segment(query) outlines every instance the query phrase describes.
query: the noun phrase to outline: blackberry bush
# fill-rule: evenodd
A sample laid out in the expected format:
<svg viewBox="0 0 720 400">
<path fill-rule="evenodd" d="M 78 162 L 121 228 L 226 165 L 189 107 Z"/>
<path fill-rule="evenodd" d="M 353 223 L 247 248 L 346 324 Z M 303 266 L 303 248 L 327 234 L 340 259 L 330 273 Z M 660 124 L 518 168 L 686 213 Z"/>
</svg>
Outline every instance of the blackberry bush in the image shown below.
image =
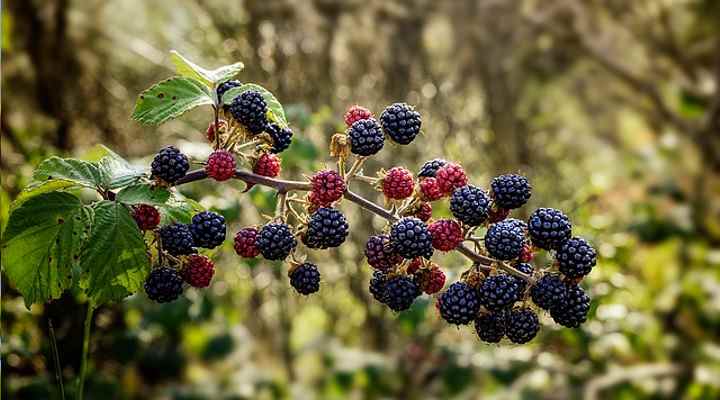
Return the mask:
<svg viewBox="0 0 720 400">
<path fill-rule="evenodd" d="M 402 257 L 394 252 L 392 247 L 390 244 L 390 238 L 386 235 L 374 235 L 367 239 L 365 250 L 365 255 L 368 261 L 369 265 L 376 269 L 383 271 L 387 271 L 391 270 L 403 261 Z"/>
<path fill-rule="evenodd" d="M 397 312 L 406 310 L 412 305 L 414 301 L 421 293 L 421 292 L 418 286 L 412 278 L 405 276 L 397 276 L 386 281 L 384 291 L 384 302 L 388 307 Z"/>
<path fill-rule="evenodd" d="M 511 276 L 503 274 L 486 277 L 478 289 L 479 301 L 484 307 L 491 311 L 496 311 L 511 306 L 519 299 L 520 289 L 516 280 Z"/>
<path fill-rule="evenodd" d="M 189 226 L 185 224 L 172 224 L 160 228 L 159 235 L 163 250 L 174 256 L 191 254 L 195 252 L 193 235 Z"/>
<path fill-rule="evenodd" d="M 372 119 L 363 119 L 355 122 L 348 128 L 347 133 L 350 140 L 350 148 L 352 153 L 361 156 L 370 156 L 379 152 L 384 147 L 384 137 L 380 127 L 376 120 Z"/>
<path fill-rule="evenodd" d="M 572 328 L 576 328 L 586 321 L 588 312 L 590 308 L 590 299 L 580 286 L 571 284 L 566 286 L 566 291 L 564 301 L 560 301 L 555 303 L 550 310 L 550 314 L 555 322 L 566 327 Z"/>
<path fill-rule="evenodd" d="M 540 328 L 539 320 L 535 312 L 529 308 L 519 308 L 511 311 L 508 316 L 506 327 L 506 334 L 510 341 L 517 344 L 522 344 L 526 343 L 534 338 L 538 332 Z"/>
<path fill-rule="evenodd" d="M 444 166 L 448 164 L 448 161 L 441 159 L 434 159 L 425 162 L 421 167 L 418 173 L 418 177 L 424 178 L 435 177 L 437 170 Z"/>
<path fill-rule="evenodd" d="M 180 272 L 183 279 L 190 285 L 197 288 L 203 288 L 209 286 L 211 280 L 214 274 L 214 264 L 208 257 L 201 255 L 193 254 L 188 257 L 185 264 Z"/>
<path fill-rule="evenodd" d="M 492 197 L 495 203 L 499 208 L 508 209 L 515 209 L 523 206 L 531 196 L 532 189 L 528 180 L 523 176 L 515 174 L 506 174 L 493 178 L 491 185 Z"/>
<path fill-rule="evenodd" d="M 292 141 L 293 133 L 288 127 L 284 127 L 279 125 L 275 123 L 269 123 L 265 129 L 271 138 L 272 142 L 271 152 L 277 154 L 282 152 L 286 150 L 290 146 Z"/>
</svg>

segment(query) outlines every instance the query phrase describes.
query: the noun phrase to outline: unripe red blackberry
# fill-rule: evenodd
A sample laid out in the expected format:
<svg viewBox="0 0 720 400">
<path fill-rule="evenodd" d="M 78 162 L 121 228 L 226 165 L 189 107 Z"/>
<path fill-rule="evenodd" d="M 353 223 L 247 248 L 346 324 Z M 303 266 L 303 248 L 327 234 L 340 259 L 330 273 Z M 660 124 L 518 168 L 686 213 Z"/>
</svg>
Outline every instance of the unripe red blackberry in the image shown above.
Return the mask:
<svg viewBox="0 0 720 400">
<path fill-rule="evenodd" d="M 432 239 L 426 225 L 419 219 L 412 217 L 405 217 L 392 224 L 390 237 L 392 246 L 395 252 L 405 258 L 410 259 L 420 256 L 428 258 L 433 254 Z"/>
<path fill-rule="evenodd" d="M 493 178 L 491 185 L 491 195 L 495 203 L 499 208 L 512 209 L 518 208 L 524 205 L 530 197 L 532 189 L 530 184 L 526 177 L 516 174 L 505 174 Z"/>
<path fill-rule="evenodd" d="M 209 157 L 205 169 L 208 176 L 218 181 L 224 181 L 233 177 L 235 173 L 236 163 L 233 154 L 225 150 L 215 150 Z"/>
<path fill-rule="evenodd" d="M 246 227 L 239 230 L 234 237 L 234 248 L 237 254 L 246 258 L 255 258 L 260 252 L 256 245 L 256 241 L 258 233 L 258 229 L 254 227 Z"/>
<path fill-rule="evenodd" d="M 494 223 L 499 222 L 505 219 L 506 219 L 510 212 L 510 210 L 508 209 L 494 207 L 490 207 L 488 214 L 488 218 L 487 219 L 489 223 Z"/>
<path fill-rule="evenodd" d="M 463 223 L 470 226 L 476 226 L 482 224 L 487 218 L 490 201 L 485 192 L 480 188 L 470 185 L 466 185 L 455 190 L 452 195 L 450 201 L 450 209 L 454 217 Z"/>
<path fill-rule="evenodd" d="M 425 162 L 421 167 L 418 173 L 418 177 L 424 177 L 426 178 L 431 177 L 435 177 L 436 173 L 438 169 L 444 166 L 449 162 L 443 159 L 434 159 Z"/>
<path fill-rule="evenodd" d="M 153 230 L 159 225 L 161 217 L 159 211 L 154 207 L 150 205 L 144 204 L 140 204 L 133 207 L 133 211 L 132 215 L 138 226 L 140 230 Z"/>
<path fill-rule="evenodd" d="M 253 172 L 259 175 L 270 177 L 277 177 L 281 170 L 281 163 L 279 158 L 275 154 L 267 153 L 263 153 L 256 161 L 253 167 Z"/>
<path fill-rule="evenodd" d="M 385 175 L 382 179 L 382 190 L 384 195 L 388 198 L 398 200 L 404 199 L 412 195 L 414 187 L 414 182 L 412 174 L 410 171 L 403 167 L 394 167 L 387 171 Z"/>
<path fill-rule="evenodd" d="M 379 152 L 384 147 L 384 136 L 379 125 L 375 119 L 370 118 L 356 121 L 347 129 L 346 133 L 350 140 L 351 153 L 361 156 L 370 156 Z"/>
<path fill-rule="evenodd" d="M 248 90 L 233 99 L 232 103 L 230 104 L 229 109 L 233 117 L 246 128 L 252 134 L 259 134 L 265 129 L 267 122 L 266 114 L 267 112 L 267 105 L 261 93 L 254 90 Z"/>
<path fill-rule="evenodd" d="M 478 293 L 481 304 L 491 311 L 496 311 L 511 306 L 519 297 L 519 287 L 516 280 L 511 276 L 503 274 L 486 277 L 478 289 Z"/>
<path fill-rule="evenodd" d="M 319 290 L 320 274 L 315 264 L 309 262 L 305 262 L 289 272 L 288 274 L 290 279 L 291 286 L 299 293 L 303 295 L 308 295 L 316 292 Z"/>
<path fill-rule="evenodd" d="M 523 247 L 522 251 L 518 257 L 518 261 L 526 263 L 531 261 L 534 257 L 534 253 L 532 245 L 526 243 Z"/>
<path fill-rule="evenodd" d="M 350 106 L 344 116 L 344 121 L 347 127 L 351 126 L 357 121 L 365 119 L 369 119 L 374 118 L 372 113 L 366 108 L 359 105 Z"/>
<path fill-rule="evenodd" d="M 479 299 L 476 290 L 464 282 L 455 282 L 441 295 L 438 301 L 441 317 L 450 324 L 461 325 L 467 324 L 474 319 L 480 307 Z"/>
<path fill-rule="evenodd" d="M 269 260 L 283 260 L 295 249 L 297 242 L 289 226 L 284 223 L 268 223 L 261 228 L 256 239 L 256 245 L 263 257 Z"/>
<path fill-rule="evenodd" d="M 383 110 L 380 119 L 383 131 L 397 144 L 406 145 L 413 141 L 420 131 L 422 121 L 419 113 L 411 106 L 405 103 L 394 103 Z"/>
<path fill-rule="evenodd" d="M 506 326 L 506 334 L 510 341 L 517 344 L 523 344 L 528 342 L 536 336 L 540 328 L 539 320 L 536 314 L 532 309 L 526 307 L 514 309 L 508 315 Z"/>
<path fill-rule="evenodd" d="M 540 248 L 548 250 L 555 249 L 559 246 L 571 236 L 571 225 L 569 219 L 562 211 L 551 208 L 539 208 L 533 212 L 528 221 L 528 231 L 534 245 Z"/>
<path fill-rule="evenodd" d="M 419 183 L 420 195 L 421 199 L 425 201 L 433 201 L 438 200 L 445 196 L 442 190 L 441 191 L 437 180 L 431 177 L 422 179 Z"/>
<path fill-rule="evenodd" d="M 160 267 L 152 270 L 144 283 L 144 288 L 148 298 L 159 303 L 164 303 L 176 300 L 183 293 L 183 279 L 175 269 L 167 267 Z"/>
<path fill-rule="evenodd" d="M 449 251 L 454 249 L 463 241 L 463 235 L 461 227 L 456 221 L 448 219 L 442 219 L 434 222 L 428 226 L 428 231 L 430 232 L 432 239 L 432 244 L 435 249 L 442 251 Z"/>
<path fill-rule="evenodd" d="M 400 256 L 394 253 L 390 245 L 390 238 L 386 235 L 374 235 L 369 237 L 365 247 L 365 255 L 367 258 L 369 264 L 374 268 L 383 271 L 389 271 L 402 262 L 403 258 Z"/>
<path fill-rule="evenodd" d="M 556 252 L 555 257 L 559 265 L 559 269 L 567 278 L 580 278 L 588 274 L 596 263 L 596 251 L 587 241 L 579 237 L 574 237 L 562 243 Z"/>
<path fill-rule="evenodd" d="M 319 249 L 331 248 L 340 246 L 345 240 L 348 234 L 348 230 L 349 226 L 345 217 L 339 210 L 326 207 L 321 207 L 311 215 L 308 224 L 307 230 L 302 237 L 303 242 L 310 248 Z"/>
<path fill-rule="evenodd" d="M 329 205 L 338 200 L 342 197 L 346 189 L 346 185 L 340 174 L 332 170 L 324 170 L 315 173 L 310 179 L 315 202 L 316 201 L 322 205 Z"/>
<path fill-rule="evenodd" d="M 206 130 L 206 136 L 209 142 L 214 142 L 216 135 L 226 128 L 227 124 L 225 120 L 220 119 L 216 126 L 215 121 L 211 121 L 208 126 Z"/>
<path fill-rule="evenodd" d="M 435 177 L 437 180 L 440 190 L 447 195 L 451 194 L 456 189 L 467 185 L 468 179 L 463 168 L 459 164 L 453 163 L 448 163 L 437 170 Z"/>
<path fill-rule="evenodd" d="M 423 265 L 423 260 L 421 257 L 417 257 L 411 260 L 410 261 L 406 269 L 406 273 L 410 275 L 416 274 L 421 268 Z"/>
<path fill-rule="evenodd" d="M 151 167 L 152 177 L 159 178 L 165 182 L 172 184 L 185 175 L 189 168 L 189 162 L 187 157 L 183 154 L 175 146 L 166 146 L 157 153 L 152 162 Z"/>
<path fill-rule="evenodd" d="M 182 278 L 190 285 L 197 288 L 203 288 L 208 286 L 214 274 L 214 264 L 207 256 L 194 254 L 188 257 L 181 272 Z"/>
<path fill-rule="evenodd" d="M 412 215 L 424 222 L 425 222 L 429 221 L 432 216 L 432 207 L 430 203 L 424 202 L 420 204 Z"/>
<path fill-rule="evenodd" d="M 478 336 L 482 341 L 489 343 L 499 343 L 505 335 L 508 312 L 507 310 L 500 310 L 495 312 L 482 314 L 475 319 L 475 329 Z"/>
<path fill-rule="evenodd" d="M 446 280 L 446 276 L 440 267 L 436 264 L 432 263 L 429 269 L 419 269 L 415 274 L 416 280 L 423 291 L 428 294 L 433 294 L 439 292 L 444 286 Z M 408 272 L 409 274 L 409 267 Z"/>
</svg>

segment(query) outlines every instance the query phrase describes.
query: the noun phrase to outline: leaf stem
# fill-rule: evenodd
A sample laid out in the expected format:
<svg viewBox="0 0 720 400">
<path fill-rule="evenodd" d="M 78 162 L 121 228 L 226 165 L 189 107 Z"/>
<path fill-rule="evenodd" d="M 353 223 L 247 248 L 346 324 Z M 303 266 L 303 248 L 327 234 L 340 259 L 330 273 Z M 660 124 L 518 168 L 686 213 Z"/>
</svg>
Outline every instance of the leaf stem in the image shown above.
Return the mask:
<svg viewBox="0 0 720 400">
<path fill-rule="evenodd" d="M 51 349 L 55 366 L 55 373 L 56 379 L 62 400 L 65 400 L 65 394 L 60 361 L 55 332 L 51 319 L 48 319 L 48 324 L 50 339 Z"/>
<path fill-rule="evenodd" d="M 89 350 L 89 345 L 91 330 L 91 328 L 95 306 L 90 302 L 88 305 L 84 326 L 83 342 L 81 363 L 80 374 L 78 378 L 78 388 L 76 398 L 76 400 L 82 400 L 83 398 L 84 386 L 87 369 L 87 361 Z"/>
</svg>

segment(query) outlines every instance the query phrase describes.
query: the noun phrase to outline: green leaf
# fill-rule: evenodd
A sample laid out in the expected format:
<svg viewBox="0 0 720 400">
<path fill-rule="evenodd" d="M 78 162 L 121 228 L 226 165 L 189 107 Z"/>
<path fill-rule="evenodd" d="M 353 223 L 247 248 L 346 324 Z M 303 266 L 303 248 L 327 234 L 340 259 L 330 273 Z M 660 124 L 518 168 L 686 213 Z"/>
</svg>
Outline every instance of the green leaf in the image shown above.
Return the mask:
<svg viewBox="0 0 720 400">
<path fill-rule="evenodd" d="M 137 182 L 146 175 L 143 169 L 134 167 L 126 160 L 106 147 L 102 146 L 103 150 L 106 154 L 100 161 L 98 165 L 103 177 L 105 186 L 110 189 L 114 189 L 132 184 Z"/>
<path fill-rule="evenodd" d="M 156 205 L 163 204 L 170 198 L 170 192 L 164 188 L 151 185 L 151 184 L 142 183 L 128 186 L 119 191 L 116 197 L 116 200 L 127 204 L 151 204 Z"/>
<path fill-rule="evenodd" d="M 213 100 L 208 88 L 204 83 L 196 79 L 184 77 L 175 77 L 160 82 L 141 93 L 136 103 L 132 118 L 143 124 L 158 125 L 178 116 L 200 105 L 213 104 Z"/>
<path fill-rule="evenodd" d="M 41 182 L 32 183 L 24 188 L 18 195 L 12 204 L 11 209 L 13 210 L 17 208 L 25 202 L 34 197 L 46 193 L 61 190 L 72 187 L 77 186 L 75 182 L 73 181 L 62 179 L 52 179 Z"/>
<path fill-rule="evenodd" d="M 70 158 L 62 158 L 53 156 L 43 161 L 35 170 L 32 179 L 34 183 L 39 183 L 51 180 L 61 180 L 70 181 L 77 185 L 95 189 L 104 187 L 104 179 L 103 174 L 100 170 L 97 165 L 89 162 Z"/>
<path fill-rule="evenodd" d="M 28 200 L 11 213 L 2 243 L 2 265 L 9 279 L 21 293 L 28 308 L 34 303 L 41 303 L 57 298 L 71 285 L 73 265 L 77 259 L 82 241 L 82 232 L 86 222 L 82 204 L 78 198 L 68 193 L 58 192 L 51 192 L 38 195 Z"/>
<path fill-rule="evenodd" d="M 161 224 L 169 224 L 174 222 L 185 223 L 190 223 L 192 216 L 198 212 L 202 211 L 203 207 L 199 203 L 180 194 L 173 191 L 166 203 L 158 206 L 161 213 Z"/>
<path fill-rule="evenodd" d="M 209 87 L 213 87 L 219 83 L 232 78 L 244 68 L 244 64 L 241 62 L 223 66 L 214 70 L 208 70 L 194 63 L 183 56 L 175 50 L 171 50 L 171 59 L 176 67 L 176 71 L 179 75 L 199 80 Z"/>
<path fill-rule="evenodd" d="M 118 202 L 108 201 L 100 201 L 93 204 L 94 217 L 92 229 L 81 254 L 82 286 L 95 306 L 111 301 L 118 301 L 140 289 L 150 270 L 150 264 L 142 234 L 128 210 L 126 206 Z"/>
<path fill-rule="evenodd" d="M 229 90 L 223 95 L 222 102 L 224 104 L 228 104 L 232 103 L 233 99 L 239 95 L 249 90 L 255 90 L 261 93 L 268 106 L 268 113 L 270 118 L 281 125 L 285 127 L 288 125 L 286 116 L 282 105 L 272 93 L 260 85 L 250 83 L 246 83 L 238 87 L 233 88 Z"/>
</svg>

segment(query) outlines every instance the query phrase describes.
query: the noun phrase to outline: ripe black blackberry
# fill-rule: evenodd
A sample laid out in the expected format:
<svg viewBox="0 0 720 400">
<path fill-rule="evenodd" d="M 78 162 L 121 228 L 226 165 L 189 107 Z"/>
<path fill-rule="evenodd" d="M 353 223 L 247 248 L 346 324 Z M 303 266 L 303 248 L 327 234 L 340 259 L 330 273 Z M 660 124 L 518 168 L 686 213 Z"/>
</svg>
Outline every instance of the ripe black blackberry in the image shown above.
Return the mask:
<svg viewBox="0 0 720 400">
<path fill-rule="evenodd" d="M 507 310 L 501 310 L 496 312 L 484 314 L 475 319 L 475 329 L 478 336 L 482 341 L 489 343 L 499 343 L 505 335 L 507 315 L 508 314 Z"/>
<path fill-rule="evenodd" d="M 289 276 L 291 285 L 297 292 L 303 295 L 308 295 L 316 292 L 319 290 L 320 274 L 315 264 L 309 262 L 305 262 L 289 272 Z"/>
<path fill-rule="evenodd" d="M 518 300 L 520 292 L 518 284 L 514 277 L 504 274 L 486 277 L 478 289 L 478 294 L 481 304 L 491 311 L 496 311 L 511 306 L 514 302 Z"/>
<path fill-rule="evenodd" d="M 435 177 L 437 170 L 444 166 L 449 162 L 443 159 L 434 159 L 425 162 L 420 169 L 418 173 L 418 177 Z"/>
<path fill-rule="evenodd" d="M 482 189 L 471 185 L 465 185 L 453 191 L 450 201 L 450 209 L 454 217 L 466 225 L 475 226 L 482 224 L 487 219 L 490 203 L 488 196 Z"/>
<path fill-rule="evenodd" d="M 422 121 L 419 113 L 411 106 L 405 103 L 394 103 L 383 110 L 380 118 L 383 131 L 395 142 L 402 145 L 406 145 L 412 142 L 419 133 Z"/>
<path fill-rule="evenodd" d="M 532 265 L 528 263 L 518 263 L 514 265 L 514 268 L 520 271 L 529 275 L 533 274 L 534 269 Z M 522 278 L 517 276 L 511 275 L 516 281 L 518 285 L 520 296 L 524 293 L 527 286 L 527 282 Z"/>
<path fill-rule="evenodd" d="M 223 102 L 223 95 L 229 90 L 235 87 L 239 87 L 243 84 L 238 80 L 230 80 L 220 84 L 216 89 L 216 91 L 219 103 L 222 104 Z"/>
<path fill-rule="evenodd" d="M 402 262 L 403 258 L 395 253 L 390 245 L 390 238 L 386 235 L 374 235 L 369 237 L 365 247 L 365 255 L 367 258 L 369 264 L 374 268 L 383 271 L 388 271 L 390 270 Z"/>
<path fill-rule="evenodd" d="M 336 247 L 340 246 L 345 240 L 348 234 L 348 224 L 346 218 L 339 210 L 322 206 L 311 215 L 307 230 L 302 237 L 304 243 L 310 248 L 321 249 Z"/>
<path fill-rule="evenodd" d="M 533 339 L 537 334 L 540 328 L 539 320 L 537 314 L 531 309 L 526 307 L 512 310 L 508 315 L 506 327 L 506 334 L 510 341 L 517 344 L 523 344 Z"/>
<path fill-rule="evenodd" d="M 273 145 L 270 152 L 277 154 L 285 150 L 290 146 L 292 140 L 293 132 L 288 128 L 284 128 L 274 123 L 269 123 L 265 129 L 272 139 Z"/>
<path fill-rule="evenodd" d="M 386 290 L 387 276 L 384 272 L 380 271 L 375 271 L 370 281 L 369 286 L 369 290 L 370 292 L 376 300 L 384 304 L 386 300 Z"/>
<path fill-rule="evenodd" d="M 144 288 L 148 298 L 159 303 L 164 303 L 176 300 L 183 293 L 183 280 L 180 274 L 175 269 L 167 267 L 161 267 L 152 270 L 144 283 Z"/>
<path fill-rule="evenodd" d="M 550 311 L 551 316 L 555 322 L 561 325 L 572 328 L 576 328 L 586 321 L 588 312 L 590 308 L 590 297 L 577 285 L 567 285 L 565 300 L 554 304 Z"/>
<path fill-rule="evenodd" d="M 530 290 L 530 295 L 534 303 L 539 307 L 545 310 L 550 310 L 557 304 L 565 303 L 567 288 L 558 274 L 546 274 L 542 276 Z"/>
<path fill-rule="evenodd" d="M 548 250 L 555 249 L 571 236 L 571 225 L 569 219 L 562 211 L 551 208 L 539 208 L 533 212 L 528 221 L 528 230 L 533 243 L 536 246 Z"/>
<path fill-rule="evenodd" d="M 421 294 L 421 290 L 413 279 L 407 276 L 398 276 L 393 278 L 388 279 L 385 284 L 385 290 L 384 303 L 394 311 L 398 312 L 410 308 L 416 298 Z"/>
<path fill-rule="evenodd" d="M 439 300 L 439 308 L 441 317 L 449 323 L 457 325 L 464 325 L 475 319 L 476 315 L 479 310 L 480 304 L 479 298 L 476 290 L 464 282 L 455 282 L 442 294 Z"/>
<path fill-rule="evenodd" d="M 187 156 L 181 153 L 180 150 L 173 146 L 166 146 L 157 153 L 151 164 L 151 172 L 153 177 L 159 178 L 168 183 L 172 184 L 185 175 L 189 168 L 189 162 Z"/>
<path fill-rule="evenodd" d="M 579 237 L 574 237 L 562 243 L 557 250 L 555 257 L 559 265 L 559 269 L 566 277 L 573 278 L 580 278 L 588 274 L 596 263 L 596 251 L 587 241 Z"/>
<path fill-rule="evenodd" d="M 489 254 L 493 257 L 500 260 L 509 260 L 517 258 L 522 252 L 525 241 L 525 235 L 526 227 L 524 222 L 516 219 L 507 219 L 502 221 L 492 224 L 485 235 L 484 244 Z"/>
<path fill-rule="evenodd" d="M 351 153 L 361 156 L 369 156 L 377 153 L 384 147 L 384 136 L 378 123 L 375 119 L 370 118 L 356 121 L 347 129 L 346 133 L 350 140 Z"/>
<path fill-rule="evenodd" d="M 395 252 L 406 259 L 410 259 L 421 256 L 429 259 L 433 253 L 432 239 L 426 224 L 419 219 L 414 217 L 404 217 L 393 224 L 391 228 L 390 238 L 392 247 Z"/>
<path fill-rule="evenodd" d="M 515 174 L 507 174 L 494 177 L 491 183 L 492 195 L 497 207 L 508 209 L 518 208 L 524 205 L 531 196 L 532 188 L 527 178 L 523 176 Z"/>
<path fill-rule="evenodd" d="M 297 242 L 289 226 L 284 223 L 268 223 L 261 228 L 256 239 L 256 246 L 260 251 L 264 258 L 271 260 L 281 260 L 286 258 L 293 250 L 296 246 Z"/>
<path fill-rule="evenodd" d="M 195 253 L 193 236 L 190 227 L 185 224 L 175 224 L 161 227 L 159 231 L 160 240 L 163 249 L 172 255 L 176 256 L 181 255 L 186 255 Z"/>
<path fill-rule="evenodd" d="M 205 248 L 211 249 L 220 245 L 224 242 L 226 235 L 226 229 L 225 220 L 223 216 L 211 211 L 203 211 L 193 216 L 190 226 L 195 246 Z"/>
<path fill-rule="evenodd" d="M 229 108 L 231 114 L 238 122 L 245 126 L 250 133 L 257 134 L 262 133 L 267 124 L 267 120 L 266 116 L 267 110 L 267 105 L 261 93 L 254 90 L 248 90 L 234 98 Z"/>
</svg>

